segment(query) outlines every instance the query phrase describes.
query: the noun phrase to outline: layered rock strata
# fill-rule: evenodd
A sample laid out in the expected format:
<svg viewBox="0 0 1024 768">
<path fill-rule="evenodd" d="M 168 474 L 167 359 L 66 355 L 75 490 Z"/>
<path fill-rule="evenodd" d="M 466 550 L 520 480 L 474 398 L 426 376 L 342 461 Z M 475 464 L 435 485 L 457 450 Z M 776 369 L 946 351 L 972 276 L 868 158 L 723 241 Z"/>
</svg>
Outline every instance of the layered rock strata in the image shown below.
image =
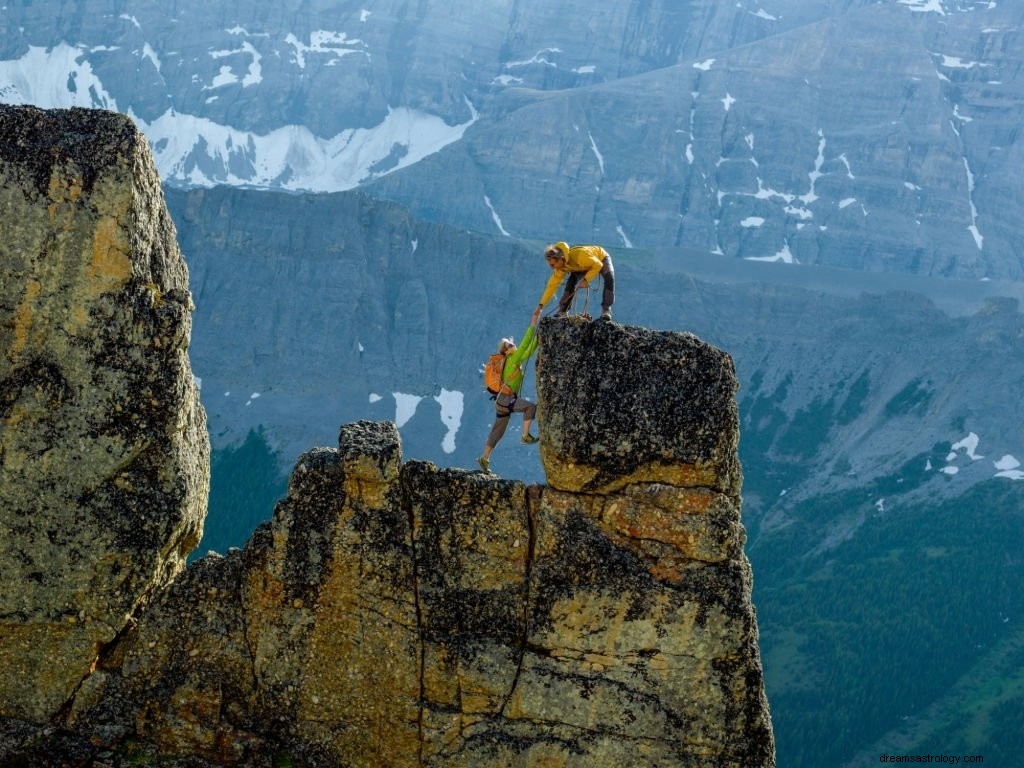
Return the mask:
<svg viewBox="0 0 1024 768">
<path fill-rule="evenodd" d="M 192 308 L 186 271 L 147 142 L 127 117 L 92 110 L 43 111 L 30 107 L 0 106 L 0 275 L 0 619 L 0 715 L 46 721 L 64 707 L 97 660 L 148 596 L 171 581 L 197 543 L 206 509 L 209 478 L 209 452 L 206 424 L 187 356 Z"/>
</svg>

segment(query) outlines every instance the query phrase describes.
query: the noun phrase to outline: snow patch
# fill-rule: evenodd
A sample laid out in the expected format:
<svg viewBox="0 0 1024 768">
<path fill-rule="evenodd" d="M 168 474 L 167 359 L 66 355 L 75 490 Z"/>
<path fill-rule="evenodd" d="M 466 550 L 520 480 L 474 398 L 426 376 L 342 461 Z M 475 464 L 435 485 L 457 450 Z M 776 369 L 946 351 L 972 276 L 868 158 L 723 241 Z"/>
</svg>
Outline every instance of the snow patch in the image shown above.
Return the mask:
<svg viewBox="0 0 1024 768">
<path fill-rule="evenodd" d="M 1011 470 L 1016 469 L 1021 466 L 1020 462 L 1012 455 L 1007 454 L 997 461 L 993 462 L 996 469 L 1001 470 Z"/>
<path fill-rule="evenodd" d="M 945 16 L 946 12 L 940 0 L 898 0 L 899 4 L 907 6 L 913 12 L 933 12 Z"/>
<path fill-rule="evenodd" d="M 603 177 L 605 172 L 603 157 L 598 148 L 592 134 L 588 132 L 588 136 L 590 143 L 591 149 L 598 162 L 601 174 Z"/>
<path fill-rule="evenodd" d="M 973 118 L 969 116 L 962 115 L 959 110 L 960 109 L 959 105 L 954 105 L 953 113 L 956 118 L 962 122 L 966 123 L 973 122 Z"/>
<path fill-rule="evenodd" d="M 161 63 L 154 49 L 150 45 L 149 43 L 145 43 L 141 55 L 142 58 L 150 60 L 159 73 L 161 69 Z"/>
<path fill-rule="evenodd" d="M 478 118 L 475 109 L 467 123 L 449 127 L 441 118 L 408 108 L 392 108 L 379 126 L 368 129 L 348 129 L 329 139 L 317 138 L 304 126 L 288 126 L 260 135 L 218 124 L 206 119 L 168 111 L 151 123 L 134 118 L 151 142 L 161 176 L 204 188 L 221 184 L 266 186 L 294 191 L 326 192 L 343 191 L 413 164 L 460 139 L 465 131 Z"/>
<path fill-rule="evenodd" d="M 962 439 L 952 444 L 949 452 L 946 457 L 947 466 L 939 470 L 951 475 L 956 474 L 960 469 L 952 464 L 960 457 L 961 453 L 973 461 L 977 461 L 985 457 L 977 452 L 980 441 L 979 435 L 972 431 Z M 1015 468 L 1008 466 L 1013 457 L 1004 457 L 999 462 L 1006 462 L 1007 471 L 1013 472 Z M 1001 468 L 997 464 L 996 469 Z"/>
<path fill-rule="evenodd" d="M 456 449 L 455 437 L 461 425 L 461 421 L 464 405 L 464 397 L 462 391 L 450 391 L 442 388 L 441 393 L 433 398 L 440 404 L 441 410 L 440 415 L 442 423 L 446 425 L 448 430 L 442 441 L 442 450 L 450 455 Z"/>
<path fill-rule="evenodd" d="M 115 100 L 108 94 L 80 49 L 62 42 L 50 50 L 32 45 L 20 59 L 0 61 L 0 101 L 9 104 L 30 104 L 45 109 L 79 107 L 118 110 Z"/>
<path fill-rule="evenodd" d="M 546 48 L 540 50 L 529 59 L 508 62 L 504 64 L 505 69 L 526 67 L 536 64 L 557 68 L 557 64 L 545 57 L 549 53 L 562 53 L 562 50 L 558 48 Z"/>
<path fill-rule="evenodd" d="M 838 159 L 842 162 L 847 172 L 847 178 L 852 179 L 856 178 L 851 169 L 848 159 L 844 153 L 839 155 Z"/>
<path fill-rule="evenodd" d="M 231 66 L 221 66 L 218 74 L 209 86 L 204 86 L 202 90 L 209 90 L 233 84 L 241 84 L 243 88 L 262 83 L 261 55 L 248 41 L 244 41 L 240 49 L 230 50 L 211 51 L 209 54 L 214 60 L 242 54 L 252 57 L 246 72 L 241 78 L 236 74 Z"/>
<path fill-rule="evenodd" d="M 1014 456 L 1007 454 L 997 461 L 993 462 L 994 466 L 999 471 L 993 476 L 1016 480 L 1024 480 L 1024 470 L 1020 469 L 1021 464 Z"/>
<path fill-rule="evenodd" d="M 327 30 L 316 30 L 310 33 L 310 42 L 307 44 L 299 40 L 294 34 L 290 33 L 285 37 L 285 42 L 293 48 L 294 63 L 303 70 L 306 65 L 306 56 L 315 54 L 331 56 L 326 62 L 328 66 L 333 65 L 342 57 L 352 54 L 360 54 L 369 55 L 362 40 L 358 39 L 349 39 L 347 33 Z"/>
<path fill-rule="evenodd" d="M 484 195 L 484 201 L 491 214 L 491 217 L 501 234 L 506 237 L 511 236 L 504 228 L 500 217 L 493 206 L 489 196 Z"/>
<path fill-rule="evenodd" d="M 745 257 L 745 260 L 767 262 L 780 262 L 788 264 L 795 264 L 799 263 L 792 253 L 787 241 L 780 250 L 773 255 L 761 257 Z"/>
<path fill-rule="evenodd" d="M 959 57 L 952 56 L 941 54 L 941 63 L 940 65 L 948 68 L 971 69 L 977 66 L 981 66 L 980 63 L 972 61 L 965 61 Z"/>
<path fill-rule="evenodd" d="M 492 84 L 503 86 L 520 85 L 525 81 L 521 78 L 516 77 L 509 75 L 500 75 L 492 79 Z"/>
<path fill-rule="evenodd" d="M 966 156 L 962 158 L 963 160 L 968 182 L 968 197 L 970 206 L 972 223 L 968 228 L 974 238 L 977 249 L 982 251 L 983 237 L 977 226 L 977 209 L 973 198 L 973 194 L 975 189 L 975 178 Z"/>
<path fill-rule="evenodd" d="M 400 428 L 408 422 L 414 415 L 418 405 L 423 398 L 420 396 L 404 393 L 392 392 L 396 404 L 395 421 L 396 427 Z"/>
<path fill-rule="evenodd" d="M 292 124 L 261 135 L 170 109 L 150 123 L 128 112 L 150 142 L 161 178 L 168 183 L 207 187 L 223 184 L 311 192 L 340 192 L 416 163 L 461 138 L 479 115 L 467 99 L 470 116 L 467 122 L 451 126 L 438 116 L 405 107 L 391 108 L 380 124 L 371 128 L 349 129 L 329 138 L 314 136 L 306 127 Z M 11 104 L 30 104 L 46 109 L 81 107 L 120 111 L 114 98 L 107 93 L 85 56 L 85 49 L 61 43 L 53 48 L 31 47 L 21 58 L 0 62 L 0 101 Z M 236 50 L 210 53 L 215 56 L 245 53 L 253 59 L 244 75 L 225 65 L 208 89 L 233 84 L 252 85 L 261 78 L 257 51 L 246 41 Z M 336 32 L 313 32 L 310 46 L 294 41 L 297 53 L 328 52 L 334 55 L 358 42 Z"/>
</svg>

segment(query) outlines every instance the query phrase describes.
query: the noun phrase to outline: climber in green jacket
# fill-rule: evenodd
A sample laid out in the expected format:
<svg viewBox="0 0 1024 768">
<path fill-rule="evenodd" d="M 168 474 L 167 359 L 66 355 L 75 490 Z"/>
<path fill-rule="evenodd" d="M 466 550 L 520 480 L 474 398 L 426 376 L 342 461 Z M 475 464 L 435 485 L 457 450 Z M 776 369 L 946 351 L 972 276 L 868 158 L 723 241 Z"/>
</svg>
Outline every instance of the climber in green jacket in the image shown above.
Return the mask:
<svg viewBox="0 0 1024 768">
<path fill-rule="evenodd" d="M 500 356 L 504 358 L 503 363 L 499 360 L 500 368 L 500 380 L 493 383 L 487 381 L 487 374 L 485 370 L 485 382 L 490 390 L 495 392 L 495 420 L 486 439 L 482 455 L 478 459 L 478 463 L 485 472 L 489 472 L 489 464 L 491 452 L 503 436 L 513 413 L 523 413 L 523 427 L 521 441 L 528 444 L 536 443 L 538 438 L 530 433 L 530 427 L 536 415 L 537 404 L 518 396 L 523 383 L 525 366 L 537 347 L 536 327 L 539 320 L 541 310 L 539 306 L 533 313 L 530 325 L 517 346 L 511 338 L 503 338 L 498 346 L 497 354 L 492 360 Z"/>
<path fill-rule="evenodd" d="M 560 283 L 568 276 L 565 289 L 559 301 L 556 317 L 565 317 L 576 291 L 587 287 L 600 274 L 603 280 L 601 319 L 611 319 L 611 307 L 614 302 L 614 270 L 611 257 L 605 249 L 597 245 L 581 245 L 570 247 L 567 243 L 560 241 L 545 247 L 544 257 L 553 272 L 539 302 L 540 309 L 553 297 Z"/>
</svg>

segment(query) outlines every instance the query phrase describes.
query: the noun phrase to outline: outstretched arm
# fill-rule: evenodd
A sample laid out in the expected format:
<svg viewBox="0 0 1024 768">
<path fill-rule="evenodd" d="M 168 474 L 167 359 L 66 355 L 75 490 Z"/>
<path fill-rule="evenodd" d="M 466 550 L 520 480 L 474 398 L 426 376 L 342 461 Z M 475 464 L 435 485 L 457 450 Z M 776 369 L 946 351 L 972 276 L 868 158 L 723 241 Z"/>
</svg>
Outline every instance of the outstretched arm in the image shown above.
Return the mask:
<svg viewBox="0 0 1024 768">
<path fill-rule="evenodd" d="M 554 295 L 557 290 L 559 285 L 562 281 L 567 273 L 563 270 L 555 269 L 547 284 L 545 289 L 539 301 L 538 309 L 543 308 Z"/>
<path fill-rule="evenodd" d="M 514 364 L 518 366 L 523 366 L 535 350 L 538 342 L 536 335 L 536 322 L 533 322 L 527 329 L 515 351 L 508 359 Z M 534 315 L 539 317 L 539 308 L 535 310 Z"/>
</svg>

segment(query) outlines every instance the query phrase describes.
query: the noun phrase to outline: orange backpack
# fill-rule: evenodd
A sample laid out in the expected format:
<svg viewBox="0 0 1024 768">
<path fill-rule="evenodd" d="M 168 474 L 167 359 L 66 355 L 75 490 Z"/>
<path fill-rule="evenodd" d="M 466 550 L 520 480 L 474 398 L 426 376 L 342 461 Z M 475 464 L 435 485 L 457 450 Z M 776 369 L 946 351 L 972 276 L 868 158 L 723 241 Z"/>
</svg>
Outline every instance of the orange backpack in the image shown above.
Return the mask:
<svg viewBox="0 0 1024 768">
<path fill-rule="evenodd" d="M 505 354 L 495 354 L 490 356 L 484 367 L 484 386 L 494 399 L 498 394 L 512 394 L 512 389 L 504 382 L 503 375 L 504 367 L 507 357 Z"/>
</svg>

